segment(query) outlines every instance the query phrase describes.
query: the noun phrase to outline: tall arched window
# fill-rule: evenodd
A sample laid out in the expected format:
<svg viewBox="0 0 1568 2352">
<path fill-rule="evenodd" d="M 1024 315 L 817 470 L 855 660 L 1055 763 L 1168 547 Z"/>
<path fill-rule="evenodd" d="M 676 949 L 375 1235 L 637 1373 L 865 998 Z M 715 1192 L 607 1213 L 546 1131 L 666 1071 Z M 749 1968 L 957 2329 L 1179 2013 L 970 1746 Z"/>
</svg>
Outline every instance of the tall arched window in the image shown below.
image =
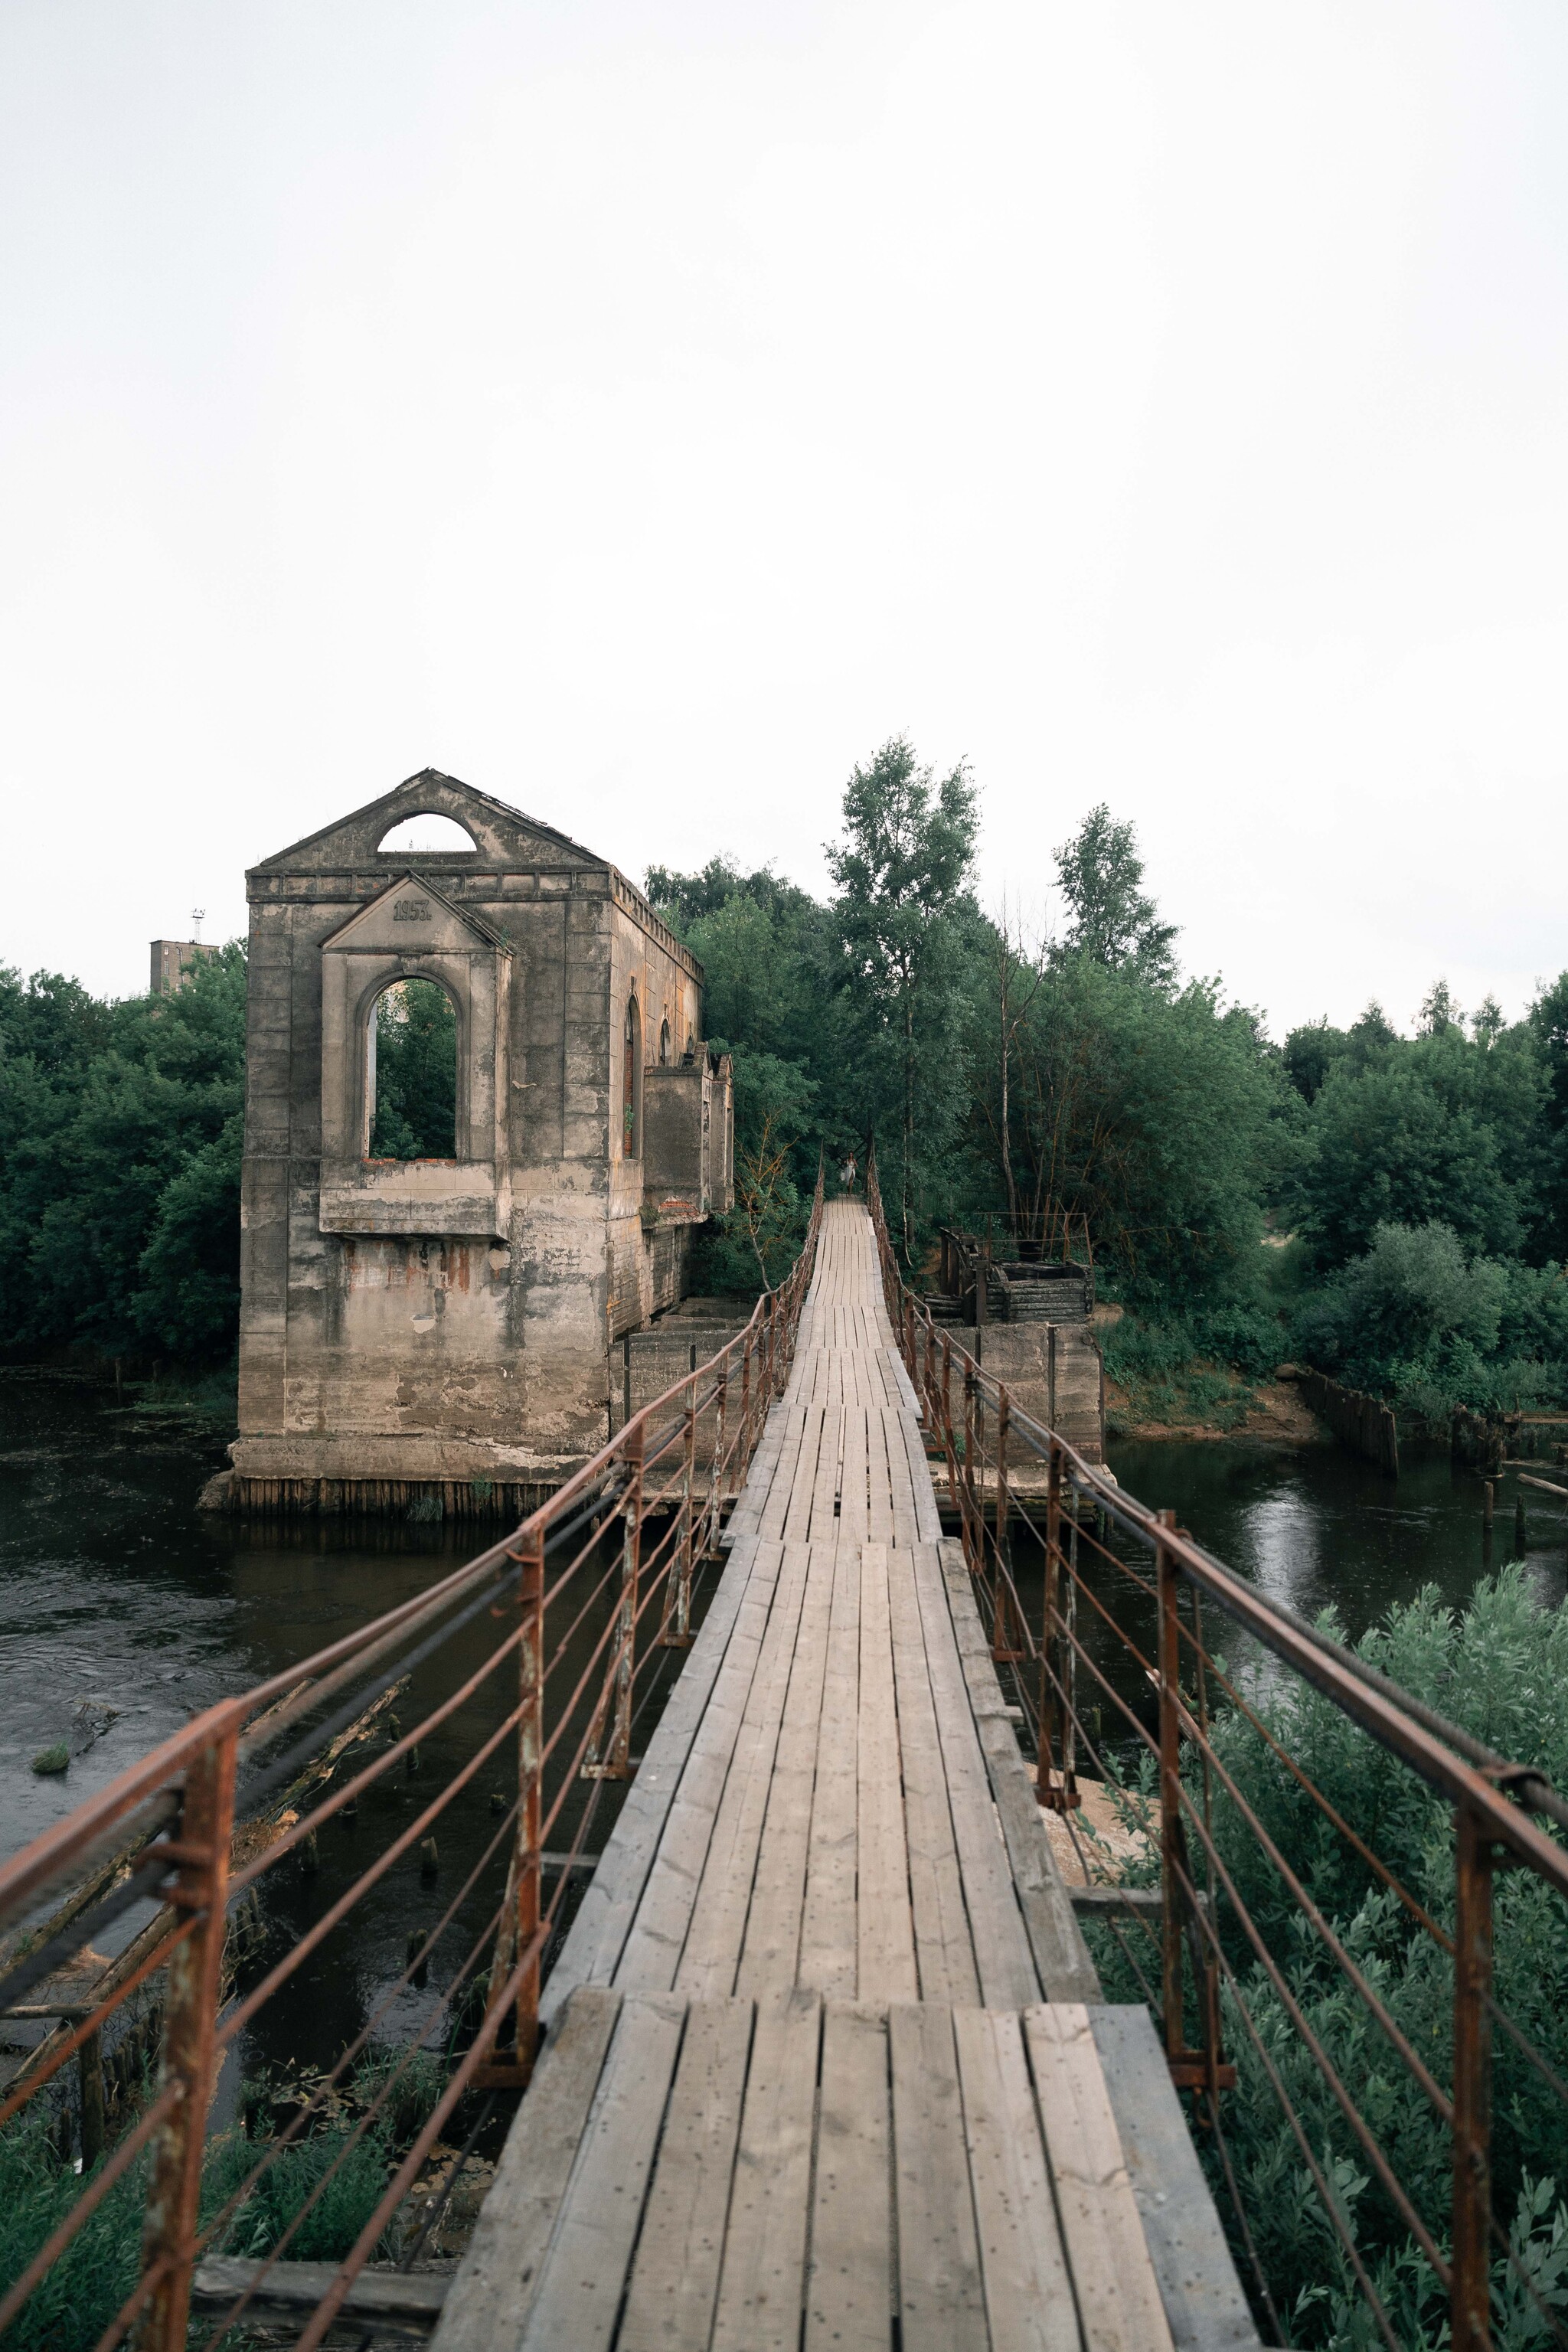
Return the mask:
<svg viewBox="0 0 1568 2352">
<path fill-rule="evenodd" d="M 636 1158 L 640 1152 L 641 1021 L 637 999 L 634 992 L 629 999 L 626 1017 L 623 1080 L 623 1153 L 626 1158 Z"/>
<path fill-rule="evenodd" d="M 371 1012 L 367 1045 L 367 1156 L 374 1160 L 454 1159 L 456 1155 L 457 1021 L 452 1001 L 436 982 L 416 977 L 395 982 L 380 993 Z"/>
<path fill-rule="evenodd" d="M 668 1066 L 670 1055 L 670 1027 L 668 1018 L 662 1020 L 659 1036 L 658 1055 L 658 1064 L 661 1068 Z"/>
</svg>

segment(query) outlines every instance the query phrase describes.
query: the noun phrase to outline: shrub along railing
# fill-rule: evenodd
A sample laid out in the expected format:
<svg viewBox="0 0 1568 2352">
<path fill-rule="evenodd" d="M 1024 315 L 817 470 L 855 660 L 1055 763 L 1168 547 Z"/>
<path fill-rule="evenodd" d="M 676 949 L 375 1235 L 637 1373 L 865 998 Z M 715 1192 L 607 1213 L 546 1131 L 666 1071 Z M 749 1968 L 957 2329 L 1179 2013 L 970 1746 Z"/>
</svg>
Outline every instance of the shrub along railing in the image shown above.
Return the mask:
<svg viewBox="0 0 1568 2352">
<path fill-rule="evenodd" d="M 47 2111 L 56 2149 L 80 2135 L 80 2184 L 59 2221 L 0 2284 L 0 2333 L 19 2319 L 31 2332 L 56 2271 L 127 2174 L 146 2182 L 133 2285 L 96 2339 L 104 2352 L 132 2332 L 144 2352 L 184 2352 L 194 2268 L 203 2252 L 222 2252 L 277 2167 L 342 2105 L 352 2068 L 397 2044 L 302 2203 L 200 2343 L 210 2352 L 238 2325 L 311 2214 L 406 2092 L 432 2035 L 446 2035 L 455 2062 L 299 2340 L 303 2352 L 321 2342 L 463 2097 L 524 2088 L 536 2050 L 541 1968 L 606 1787 L 632 1777 L 634 1730 L 668 1659 L 691 1642 L 694 1584 L 787 1373 L 820 1225 L 820 1177 L 805 1244 L 792 1273 L 727 1346 L 642 1411 L 513 1534 L 433 1587 L 293 1668 L 205 1712 L 0 1867 L 0 1929 L 19 1928 L 0 1965 L 0 2015 L 58 2021 L 0 2097 L 0 2136 Z M 435 1827 L 515 1759 L 515 1793 L 490 1791 L 495 1825 L 455 1895 L 408 1937 L 405 1965 L 379 1987 L 358 2030 L 252 2163 L 227 2161 L 215 2195 L 209 2116 L 223 2070 L 281 1993 L 312 1997 L 302 1968 L 395 1870 L 427 1885 L 439 1869 Z M 328 1823 L 353 1822 L 365 1800 L 395 1811 L 430 1743 L 460 1759 L 443 1784 L 330 1902 L 309 1902 Z M 161 1988 L 156 2080 L 105 2153 L 103 2056 L 130 2053 L 135 2004 Z M 48 1981 L 118 1919 L 150 1914 L 93 1991 L 51 2004 Z M 259 1893 L 279 1886 L 300 1908 L 314 1911 L 269 1968 L 254 1959 Z M 277 1807 L 324 1751 L 332 1759 L 310 1811 Z M 423 1696 L 435 1678 L 436 1696 L 407 1731 L 384 1706 L 411 1684 Z M 345 1771 L 349 1757 L 374 1739 L 373 1760 Z M 463 2155 L 490 2120 L 482 2099 Z M 49 1916 L 47 1906 L 68 1885 L 78 1893 Z M 428 2242 L 432 2214 L 405 2260 Z"/>
<path fill-rule="evenodd" d="M 907 1286 L 883 1218 L 873 1163 L 867 1176 L 889 1309 L 961 1535 L 996 1663 L 1015 1670 L 1042 1806 L 1063 1815 L 1089 1879 L 1108 1852 L 1080 1823 L 1079 1762 L 1108 1784 L 1158 1869 L 1158 1897 L 1107 1898 L 1101 1916 L 1161 2023 L 1173 2081 L 1189 2094 L 1268 2341 L 1288 2344 L 1290 2313 L 1278 2310 L 1229 2149 L 1239 2055 L 1252 2091 L 1277 2103 L 1320 2215 L 1320 2243 L 1350 2284 L 1333 2342 L 1436 2343 L 1446 2315 L 1454 2352 L 1480 2352 L 1494 2342 L 1494 2313 L 1506 2314 L 1510 2342 L 1567 2342 L 1568 2261 L 1541 2261 L 1493 2212 L 1493 2043 L 1501 2036 L 1513 2071 L 1509 2129 L 1530 2106 L 1536 2148 L 1568 2146 L 1568 2028 L 1548 2017 L 1551 2056 L 1498 2004 L 1494 1977 L 1494 1881 L 1505 1871 L 1531 1880 L 1540 1900 L 1512 1907 L 1518 1932 L 1544 1952 L 1568 1941 L 1568 1804 L 1540 1771 L 1507 1761 L 1226 1568 L 1162 1512 L 1133 1500 L 1109 1473 L 1025 1413 Z M 1377 1851 L 1377 1832 L 1332 1802 L 1266 1719 L 1271 1696 L 1294 1677 L 1330 1703 L 1377 1794 L 1370 1817 L 1395 1822 L 1420 1782 L 1446 1807 L 1452 1876 L 1447 1902 L 1421 1902 Z M 1238 1765 L 1247 1740 L 1283 1790 L 1311 1811 L 1316 1838 L 1410 1922 L 1426 1995 L 1419 2047 L 1385 1966 L 1335 1927 L 1314 1893 L 1307 1854 L 1281 1847 Z M 1398 2106 L 1380 2040 L 1430 2117 L 1426 2141 L 1447 2147 L 1445 2162 L 1398 2168 L 1377 2125 Z M 1363 2168 L 1382 2230 L 1381 2253 L 1352 2218 L 1343 2157 Z M 1338 1980 L 1355 2030 L 1336 2037 L 1321 1995 L 1322 1971 Z M 1205 1633 L 1215 1610 L 1243 1636 L 1241 1664 L 1226 1662 Z M 1440 2317 L 1419 2317 L 1423 2263 Z M 1448 1985 L 1433 2020 L 1432 1971 Z M 1023 1568 L 1026 1550 L 1040 1566 L 1040 1591 Z"/>
</svg>

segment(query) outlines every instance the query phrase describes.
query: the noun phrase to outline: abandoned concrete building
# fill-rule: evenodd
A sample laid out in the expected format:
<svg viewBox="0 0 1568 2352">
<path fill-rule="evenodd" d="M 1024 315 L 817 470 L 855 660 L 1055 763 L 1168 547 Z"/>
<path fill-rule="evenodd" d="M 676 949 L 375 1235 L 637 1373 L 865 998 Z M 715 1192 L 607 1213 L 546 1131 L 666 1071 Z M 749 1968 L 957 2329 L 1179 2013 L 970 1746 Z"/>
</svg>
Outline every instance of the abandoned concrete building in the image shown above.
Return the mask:
<svg viewBox="0 0 1568 2352">
<path fill-rule="evenodd" d="M 251 870 L 247 1072 L 243 1197 L 240 1424 L 228 1499 L 241 1507 L 372 1507 L 443 1495 L 447 1507 L 527 1508 L 603 1443 L 623 1393 L 623 1339 L 677 1305 L 687 1290 L 693 1229 L 731 1203 L 732 1108 L 730 1064 L 704 1043 L 701 968 L 618 870 L 563 834 L 449 777 L 429 770 Z"/>
</svg>

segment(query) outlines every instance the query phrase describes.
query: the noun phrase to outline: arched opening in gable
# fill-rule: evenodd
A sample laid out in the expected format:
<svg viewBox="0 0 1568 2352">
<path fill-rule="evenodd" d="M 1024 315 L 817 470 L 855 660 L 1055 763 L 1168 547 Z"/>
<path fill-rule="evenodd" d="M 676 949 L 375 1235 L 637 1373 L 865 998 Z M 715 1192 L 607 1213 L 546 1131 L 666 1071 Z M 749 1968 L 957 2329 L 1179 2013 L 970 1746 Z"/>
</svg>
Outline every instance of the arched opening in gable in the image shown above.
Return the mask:
<svg viewBox="0 0 1568 2352">
<path fill-rule="evenodd" d="M 475 854 L 477 845 L 473 837 L 459 822 L 439 812 L 423 812 L 405 818 L 395 824 L 376 845 L 380 855 L 416 855 L 420 853 L 443 853 Z"/>
<path fill-rule="evenodd" d="M 446 990 L 434 982 L 416 977 L 395 982 L 379 993 L 370 1012 L 367 1053 L 368 1158 L 386 1160 L 454 1160 L 458 1156 L 456 1133 L 458 1032 L 456 1009 Z"/>
</svg>

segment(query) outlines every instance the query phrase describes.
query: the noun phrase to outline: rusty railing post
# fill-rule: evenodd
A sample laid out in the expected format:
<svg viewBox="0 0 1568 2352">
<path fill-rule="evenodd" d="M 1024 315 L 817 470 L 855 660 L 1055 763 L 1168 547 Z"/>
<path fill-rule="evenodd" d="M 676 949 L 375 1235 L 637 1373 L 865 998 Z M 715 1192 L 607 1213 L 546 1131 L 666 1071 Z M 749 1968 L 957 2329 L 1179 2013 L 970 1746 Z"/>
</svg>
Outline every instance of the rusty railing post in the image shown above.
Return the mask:
<svg viewBox="0 0 1568 2352">
<path fill-rule="evenodd" d="M 964 1374 L 964 1462 L 961 1502 L 963 1547 L 972 1571 L 984 1561 L 983 1520 L 978 1544 L 975 1538 L 975 1525 L 978 1508 L 973 1467 L 977 1433 L 976 1390 L 973 1359 L 966 1354 Z"/>
<path fill-rule="evenodd" d="M 722 1526 L 722 1504 L 729 1486 L 730 1465 L 726 1452 L 729 1357 L 727 1349 L 721 1356 L 717 1385 L 715 1434 L 710 1479 L 709 1533 L 705 1549 L 710 1553 L 717 1550 Z"/>
<path fill-rule="evenodd" d="M 645 1425 L 640 1418 L 628 1426 L 624 1455 L 628 1470 L 628 1484 L 622 1509 L 624 1523 L 621 1589 L 616 1648 L 613 1654 L 614 1696 L 608 1721 L 602 1719 L 581 1771 L 584 1779 L 625 1780 L 631 1776 L 630 1745 L 634 1660 L 639 1578 L 643 1508 Z"/>
<path fill-rule="evenodd" d="M 995 1540 L 997 1565 L 996 1605 L 994 1612 L 992 1654 L 994 1663 L 1018 1663 L 1024 1658 L 1021 1624 L 1016 1631 L 1012 1588 L 1009 1512 L 1010 1496 L 1007 1453 L 1010 1411 L 1007 1387 L 999 1383 L 996 1423 L 997 1493 Z"/>
<path fill-rule="evenodd" d="M 538 1932 L 542 1916 L 542 1864 L 541 1843 L 544 1683 L 544 1535 L 542 1524 L 531 1537 L 522 1559 L 520 1584 L 522 1621 L 520 1648 L 520 1699 L 522 1710 L 519 1727 L 520 1802 L 516 1837 L 516 1952 L 522 1953 Z M 517 1995 L 515 2046 L 517 2065 L 524 2084 L 531 2075 L 538 2036 L 540 1957 L 536 1952 L 526 1969 Z"/>
<path fill-rule="evenodd" d="M 1163 2028 L 1168 2061 L 1186 2061 L 1182 1957 L 1184 1907 L 1178 1870 L 1185 1854 L 1181 1819 L 1179 1687 L 1180 1640 L 1177 1611 L 1178 1572 L 1167 1547 L 1157 1545 L 1159 1758 L 1162 1891 L 1162 1947 Z M 1174 1511 L 1162 1510 L 1156 1515 L 1163 1528 L 1174 1528 Z"/>
<path fill-rule="evenodd" d="M 681 1511 L 682 1528 L 677 1561 L 667 1583 L 659 1637 L 660 1645 L 673 1649 L 690 1646 L 690 1603 L 694 1548 L 693 1493 L 695 1460 L 697 1375 L 689 1377 L 684 1432 Z"/>
<path fill-rule="evenodd" d="M 950 1498 L 955 1506 L 959 1506 L 959 1497 L 956 1447 L 952 1427 L 951 1387 L 952 1378 L 952 1340 L 944 1330 L 942 1339 L 942 1402 L 940 1417 L 940 1428 L 945 1453 Z"/>
<path fill-rule="evenodd" d="M 178 1836 L 181 1852 L 171 1905 L 196 1924 L 169 1960 L 158 2087 L 178 2081 L 182 2095 L 153 2139 L 142 2248 L 142 2274 L 154 2269 L 160 2273 L 136 2328 L 137 2352 L 184 2352 L 207 2113 L 216 2077 L 215 2037 L 225 1933 L 237 1740 L 237 1725 L 194 1755 L 186 1767 Z"/>
<path fill-rule="evenodd" d="M 486 1995 L 487 2014 L 495 2008 L 521 1953 L 536 1934 L 542 1916 L 541 1838 L 543 1729 L 544 1533 L 542 1525 L 528 1533 L 525 1549 L 513 1555 L 520 1563 L 519 1600 L 521 1612 L 519 1659 L 520 1713 L 518 1737 L 519 1803 L 503 1900 Z M 537 2043 L 541 1956 L 535 1955 L 520 1984 L 515 2001 L 515 2049 L 510 2057 L 495 2050 L 474 2077 L 478 2088 L 521 2090 L 528 2086 Z"/>
<path fill-rule="evenodd" d="M 742 1443 L 744 1460 L 749 1461 L 753 1444 L 752 1419 L 752 1333 L 748 1325 L 742 1358 L 742 1401 L 741 1415 Z"/>
<path fill-rule="evenodd" d="M 1067 1563 L 1061 1612 L 1064 1632 L 1059 1650 L 1064 1694 L 1062 1729 L 1062 1805 L 1064 1811 L 1077 1809 L 1082 1803 L 1076 1779 L 1077 1699 L 1078 1696 L 1076 1636 L 1080 1491 L 1076 1481 L 1071 1484 Z"/>
<path fill-rule="evenodd" d="M 1040 1643 L 1040 1667 L 1036 1784 L 1038 1804 L 1056 1811 L 1057 1794 L 1054 1780 L 1054 1735 L 1057 1711 L 1050 1670 L 1055 1624 L 1058 1604 L 1061 1459 L 1059 1447 L 1053 1435 L 1049 1448 L 1043 1615 Z"/>
<path fill-rule="evenodd" d="M 1489 2292 L 1491 2047 L 1490 2000 L 1493 1954 L 1492 1883 L 1494 1853 L 1471 1805 L 1462 1801 L 1456 1806 L 1456 1904 L 1453 2085 L 1451 2352 L 1489 2352 L 1491 2342 Z"/>
</svg>

